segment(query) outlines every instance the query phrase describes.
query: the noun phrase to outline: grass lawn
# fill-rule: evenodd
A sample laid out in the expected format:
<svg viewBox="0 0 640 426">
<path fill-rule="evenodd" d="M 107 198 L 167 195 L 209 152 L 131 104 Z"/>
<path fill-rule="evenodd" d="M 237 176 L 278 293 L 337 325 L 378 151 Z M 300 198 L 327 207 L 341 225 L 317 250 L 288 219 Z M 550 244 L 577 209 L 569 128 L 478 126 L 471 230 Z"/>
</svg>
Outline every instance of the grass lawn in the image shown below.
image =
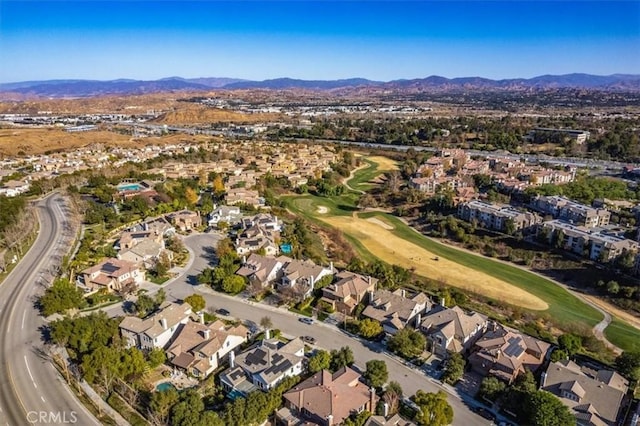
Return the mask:
<svg viewBox="0 0 640 426">
<path fill-rule="evenodd" d="M 626 351 L 635 350 L 640 350 L 640 331 L 623 321 L 613 316 L 612 322 L 604 331 L 606 338 L 617 346 Z"/>
</svg>

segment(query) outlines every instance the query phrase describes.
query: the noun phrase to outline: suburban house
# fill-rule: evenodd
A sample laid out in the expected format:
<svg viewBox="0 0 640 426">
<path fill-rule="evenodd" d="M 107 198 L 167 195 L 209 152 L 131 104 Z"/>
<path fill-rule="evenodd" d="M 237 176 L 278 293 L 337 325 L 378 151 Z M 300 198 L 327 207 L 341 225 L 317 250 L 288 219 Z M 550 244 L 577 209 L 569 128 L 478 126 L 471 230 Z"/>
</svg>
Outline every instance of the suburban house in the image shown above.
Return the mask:
<svg viewBox="0 0 640 426">
<path fill-rule="evenodd" d="M 510 384 L 515 380 L 518 375 L 527 369 L 535 373 L 544 362 L 551 345 L 548 343 L 522 333 L 518 331 L 491 323 L 492 329 L 486 332 L 474 345 L 468 360 L 474 370 L 483 376 L 492 375 Z"/>
<path fill-rule="evenodd" d="M 285 378 L 299 375 L 303 371 L 304 349 L 304 343 L 299 337 L 285 343 L 275 338 L 263 340 L 248 350 L 236 356 L 233 352 L 229 353 L 229 359 L 230 367 L 220 374 L 220 381 L 224 389 L 232 395 L 246 395 L 252 391 L 259 389 L 266 391 L 272 388 Z"/>
<path fill-rule="evenodd" d="M 432 352 L 437 355 L 443 357 L 447 357 L 449 352 L 455 352 L 459 353 L 469 351 L 477 339 L 486 331 L 488 324 L 488 320 L 486 316 L 475 312 L 468 313 L 456 306 L 452 308 L 447 308 L 441 305 L 438 305 L 424 316 L 421 325 L 421 330 L 425 333 L 427 340 Z"/>
<path fill-rule="evenodd" d="M 0 187 L 0 195 L 4 195 L 8 197 L 14 197 L 21 194 L 26 192 L 30 189 L 30 185 L 29 181 L 25 180 L 19 181 L 15 180 L 11 180 L 3 183 Z"/>
<path fill-rule="evenodd" d="M 381 415 L 373 416 L 369 417 L 363 426 L 416 426 L 416 424 L 412 421 L 404 419 L 397 413 L 392 416 L 388 418 L 384 418 L 386 417 Z"/>
<path fill-rule="evenodd" d="M 284 394 L 285 407 L 276 413 L 277 424 L 289 426 L 297 425 L 304 421 L 317 425 L 328 426 L 340 425 L 353 413 L 359 413 L 365 411 L 374 412 L 378 399 L 373 388 L 369 388 L 360 381 L 360 374 L 348 367 L 344 367 L 334 373 L 324 370 L 316 374 L 295 386 Z"/>
<path fill-rule="evenodd" d="M 132 316 L 125 317 L 119 326 L 120 332 L 127 347 L 135 347 L 145 350 L 150 350 L 154 348 L 163 348 L 170 343 L 172 339 L 181 328 L 181 325 L 188 324 L 192 311 L 190 305 L 186 303 L 180 304 L 169 302 L 164 302 L 156 312 L 143 319 Z"/>
<path fill-rule="evenodd" d="M 245 204 L 257 208 L 264 206 L 265 203 L 264 198 L 260 197 L 258 191 L 254 190 L 250 190 L 245 188 L 232 188 L 227 191 L 225 198 L 226 204 L 229 205 Z"/>
<path fill-rule="evenodd" d="M 138 244 L 147 240 L 153 241 L 157 243 L 163 243 L 163 235 L 155 230 L 133 230 L 131 231 L 125 231 L 121 233 L 120 237 L 114 247 L 118 250 L 126 250 L 132 248 Z"/>
<path fill-rule="evenodd" d="M 322 296 L 321 300 L 327 303 L 336 311 L 345 314 L 351 314 L 357 305 L 368 295 L 373 293 L 378 280 L 370 276 L 366 276 L 347 271 L 342 271 L 336 275 L 336 281 L 328 286 L 322 289 Z"/>
<path fill-rule="evenodd" d="M 248 228 L 256 226 L 260 227 L 260 228 L 270 232 L 278 232 L 282 231 L 282 222 L 277 216 L 267 213 L 259 213 L 258 215 L 242 218 L 241 223 L 243 228 Z"/>
<path fill-rule="evenodd" d="M 431 303 L 426 295 L 421 292 L 410 297 L 406 297 L 406 291 L 403 289 L 398 289 L 392 292 L 388 290 L 377 290 L 370 299 L 368 305 L 362 312 L 362 316 L 378 321 L 383 327 L 385 333 L 392 335 L 409 325 L 419 328 L 421 319 L 421 314 L 431 309 Z"/>
<path fill-rule="evenodd" d="M 226 222 L 228 225 L 233 226 L 237 224 L 241 221 L 243 215 L 240 210 L 238 206 L 227 206 L 223 205 L 217 207 L 209 214 L 208 221 L 208 226 L 217 226 L 219 222 Z"/>
<path fill-rule="evenodd" d="M 629 382 L 615 371 L 602 369 L 596 370 L 580 366 L 568 359 L 550 364 L 546 372 L 542 374 L 541 383 L 541 388 L 557 396 L 564 405 L 568 406 L 576 417 L 578 425 L 606 425 L 610 426 L 617 425 L 623 413 L 628 400 L 626 396 Z"/>
<path fill-rule="evenodd" d="M 168 217 L 171 222 L 175 227 L 183 232 L 190 231 L 199 227 L 202 225 L 202 219 L 199 212 L 194 212 L 187 210 L 183 210 L 173 213 L 169 214 Z"/>
<path fill-rule="evenodd" d="M 255 253 L 251 253 L 248 257 L 244 257 L 242 264 L 235 273 L 248 279 L 249 283 L 254 285 L 258 284 L 262 287 L 266 287 L 270 285 L 281 277 L 280 273 L 285 263 L 292 259 L 282 256 L 277 258 L 259 255 Z"/>
<path fill-rule="evenodd" d="M 163 254 L 169 261 L 173 260 L 173 252 L 165 248 L 165 245 L 163 240 L 159 243 L 151 239 L 147 239 L 139 243 L 130 249 L 122 250 L 118 253 L 117 258 L 123 260 L 129 261 L 138 265 L 142 265 L 145 269 L 150 269 L 154 267 Z"/>
<path fill-rule="evenodd" d="M 145 280 L 145 273 L 134 263 L 124 260 L 113 258 L 108 258 L 98 264 L 86 269 L 81 273 L 84 281 L 84 287 L 90 292 L 105 289 L 109 291 L 128 291 L 132 290 L 141 282 Z"/>
<path fill-rule="evenodd" d="M 167 350 L 167 357 L 170 364 L 196 377 L 204 379 L 219 366 L 222 360 L 233 350 L 247 341 L 248 330 L 242 325 L 228 327 L 222 322 L 218 320 L 208 325 L 204 325 L 204 317 L 201 313 L 199 322 L 190 321 L 183 325 L 180 329 Z"/>
<path fill-rule="evenodd" d="M 282 277 L 277 286 L 278 291 L 283 291 L 294 290 L 297 294 L 304 295 L 300 298 L 304 299 L 310 295 L 314 288 L 315 283 L 323 277 L 334 274 L 333 265 L 328 268 L 317 265 L 312 260 L 304 260 L 291 259 L 282 267 Z"/>
<path fill-rule="evenodd" d="M 246 229 L 238 235 L 235 242 L 236 251 L 240 256 L 261 250 L 267 255 L 273 256 L 278 254 L 279 250 L 276 240 L 279 236 L 277 233 L 265 230 L 258 226 L 253 226 Z"/>
</svg>

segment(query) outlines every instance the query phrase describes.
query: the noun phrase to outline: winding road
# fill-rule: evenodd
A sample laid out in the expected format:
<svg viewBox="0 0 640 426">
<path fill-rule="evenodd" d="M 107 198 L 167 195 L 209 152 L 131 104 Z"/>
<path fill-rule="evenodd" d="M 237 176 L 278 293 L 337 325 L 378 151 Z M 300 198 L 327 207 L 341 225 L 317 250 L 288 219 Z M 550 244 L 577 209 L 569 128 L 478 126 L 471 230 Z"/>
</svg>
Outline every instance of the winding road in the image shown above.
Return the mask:
<svg viewBox="0 0 640 426">
<path fill-rule="evenodd" d="M 48 359 L 40 331 L 45 322 L 34 305 L 35 296 L 43 290 L 41 284 L 51 281 L 50 266 L 56 262 L 60 262 L 75 234 L 65 217 L 68 213 L 64 198 L 54 192 L 37 203 L 37 214 L 41 231 L 30 249 L 0 285 L 0 391 L 0 425 L 21 426 L 27 424 L 56 425 L 70 424 L 89 425 L 100 424 L 73 395 L 60 375 Z"/>
</svg>

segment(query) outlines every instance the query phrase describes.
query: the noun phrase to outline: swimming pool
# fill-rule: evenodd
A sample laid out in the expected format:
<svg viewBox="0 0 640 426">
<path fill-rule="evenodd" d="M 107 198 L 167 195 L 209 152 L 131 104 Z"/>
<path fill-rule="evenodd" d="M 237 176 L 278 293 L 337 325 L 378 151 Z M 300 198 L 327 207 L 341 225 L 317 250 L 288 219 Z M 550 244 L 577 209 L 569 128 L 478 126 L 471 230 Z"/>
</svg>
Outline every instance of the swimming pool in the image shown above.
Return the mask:
<svg viewBox="0 0 640 426">
<path fill-rule="evenodd" d="M 124 184 L 118 185 L 117 189 L 120 191 L 137 191 L 142 189 L 142 187 L 141 185 L 136 183 L 131 183 L 133 184 Z"/>
<path fill-rule="evenodd" d="M 175 389 L 175 387 L 172 383 L 168 382 L 161 382 L 163 383 L 159 383 L 156 387 L 156 390 L 161 392 L 170 390 L 171 388 Z"/>
</svg>

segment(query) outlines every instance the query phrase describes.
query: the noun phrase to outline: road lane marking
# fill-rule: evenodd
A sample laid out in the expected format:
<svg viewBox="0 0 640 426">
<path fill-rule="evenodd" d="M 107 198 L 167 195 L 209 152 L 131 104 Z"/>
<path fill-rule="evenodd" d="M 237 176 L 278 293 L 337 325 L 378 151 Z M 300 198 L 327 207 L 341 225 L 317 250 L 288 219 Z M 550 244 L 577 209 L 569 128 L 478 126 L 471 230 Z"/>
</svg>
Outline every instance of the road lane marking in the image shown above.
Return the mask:
<svg viewBox="0 0 640 426">
<path fill-rule="evenodd" d="M 26 309 L 23 313 L 22 322 L 21 328 L 24 329 L 25 318 L 26 314 Z"/>
<path fill-rule="evenodd" d="M 28 364 L 26 355 L 24 355 L 24 359 L 27 370 L 30 377 L 35 388 L 37 388 L 37 384 L 36 384 L 33 376 L 31 372 Z"/>
<path fill-rule="evenodd" d="M 41 400 L 46 403 L 46 401 L 44 397 L 42 396 L 41 395 Z"/>
</svg>

